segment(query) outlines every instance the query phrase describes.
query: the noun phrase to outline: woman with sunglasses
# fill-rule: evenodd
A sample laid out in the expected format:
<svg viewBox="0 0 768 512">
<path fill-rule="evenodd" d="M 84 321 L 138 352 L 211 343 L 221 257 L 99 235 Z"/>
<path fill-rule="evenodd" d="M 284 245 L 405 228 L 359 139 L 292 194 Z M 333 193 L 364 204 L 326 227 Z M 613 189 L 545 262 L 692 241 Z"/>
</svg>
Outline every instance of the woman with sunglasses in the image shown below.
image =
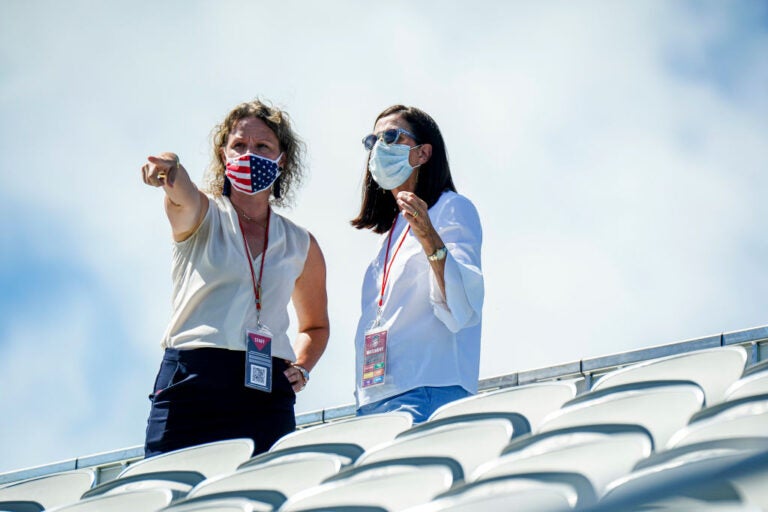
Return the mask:
<svg viewBox="0 0 768 512">
<path fill-rule="evenodd" d="M 442 404 L 476 393 L 479 374 L 480 339 L 484 288 L 481 266 L 482 229 L 477 211 L 469 199 L 457 193 L 450 173 L 445 146 L 438 126 L 430 116 L 417 108 L 395 105 L 384 110 L 376 119 L 373 133 L 362 140 L 369 157 L 363 185 L 363 200 L 359 215 L 350 222 L 358 229 L 368 229 L 381 235 L 379 249 L 364 275 L 362 294 L 362 311 L 356 334 L 356 398 L 358 415 L 399 410 L 409 412 L 417 423 L 424 421 Z"/>
<path fill-rule="evenodd" d="M 307 385 L 310 372 L 325 349 L 329 335 L 324 258 L 315 237 L 271 208 L 289 204 L 303 171 L 303 145 L 291 127 L 287 114 L 258 100 L 237 105 L 214 130 L 212 159 L 205 191 L 200 192 L 173 152 L 150 156 L 142 168 L 143 182 L 165 191 L 164 205 L 173 236 L 173 312 L 161 344 L 165 353 L 153 389 L 145 443 L 145 457 L 207 442 L 235 438 L 252 438 L 255 454 L 267 451 L 278 438 L 295 429 L 294 396 Z M 289 317 L 287 305 L 292 300 L 299 327 L 293 345 L 288 335 Z"/>
</svg>

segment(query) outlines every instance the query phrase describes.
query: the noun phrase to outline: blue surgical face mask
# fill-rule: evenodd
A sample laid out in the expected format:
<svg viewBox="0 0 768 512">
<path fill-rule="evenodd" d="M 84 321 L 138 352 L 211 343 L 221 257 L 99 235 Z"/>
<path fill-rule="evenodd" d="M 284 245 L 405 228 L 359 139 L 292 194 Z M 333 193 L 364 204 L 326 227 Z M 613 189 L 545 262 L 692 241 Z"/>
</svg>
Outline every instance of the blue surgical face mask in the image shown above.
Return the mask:
<svg viewBox="0 0 768 512">
<path fill-rule="evenodd" d="M 410 151 L 413 147 L 403 144 L 394 144 L 388 145 L 383 140 L 379 140 L 372 149 L 369 161 L 369 169 L 373 178 L 380 187 L 386 190 L 392 190 L 403 184 L 409 177 L 414 169 L 409 162 L 409 157 Z"/>
</svg>

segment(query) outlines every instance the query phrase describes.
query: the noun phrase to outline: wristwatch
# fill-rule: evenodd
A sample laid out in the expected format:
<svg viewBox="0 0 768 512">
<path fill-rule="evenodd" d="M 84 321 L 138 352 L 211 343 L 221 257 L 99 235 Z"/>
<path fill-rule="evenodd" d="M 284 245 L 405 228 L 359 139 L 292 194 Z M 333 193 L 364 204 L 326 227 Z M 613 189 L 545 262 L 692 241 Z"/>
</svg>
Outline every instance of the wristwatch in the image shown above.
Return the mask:
<svg viewBox="0 0 768 512">
<path fill-rule="evenodd" d="M 438 248 L 435 252 L 427 256 L 428 260 L 431 261 L 439 261 L 445 259 L 446 256 L 448 251 L 447 250 L 445 246 L 441 246 L 443 247 Z"/>
<path fill-rule="evenodd" d="M 300 371 L 306 384 L 309 380 L 310 376 L 308 371 L 304 367 L 299 365 L 293 364 L 292 366 Z"/>
</svg>

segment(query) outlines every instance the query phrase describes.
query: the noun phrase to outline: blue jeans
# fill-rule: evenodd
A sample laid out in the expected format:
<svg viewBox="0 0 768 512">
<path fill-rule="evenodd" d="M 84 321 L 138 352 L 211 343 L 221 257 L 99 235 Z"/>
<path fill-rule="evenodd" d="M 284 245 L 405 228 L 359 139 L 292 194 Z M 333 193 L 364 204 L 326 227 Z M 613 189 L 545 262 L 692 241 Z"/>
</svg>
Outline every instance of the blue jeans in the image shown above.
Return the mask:
<svg viewBox="0 0 768 512">
<path fill-rule="evenodd" d="M 428 419 L 440 406 L 461 398 L 467 397 L 471 394 L 460 386 L 448 386 L 446 387 L 419 387 L 391 397 L 359 407 L 356 412 L 357 416 L 395 411 L 402 411 L 411 414 L 414 424 L 422 423 Z"/>
</svg>

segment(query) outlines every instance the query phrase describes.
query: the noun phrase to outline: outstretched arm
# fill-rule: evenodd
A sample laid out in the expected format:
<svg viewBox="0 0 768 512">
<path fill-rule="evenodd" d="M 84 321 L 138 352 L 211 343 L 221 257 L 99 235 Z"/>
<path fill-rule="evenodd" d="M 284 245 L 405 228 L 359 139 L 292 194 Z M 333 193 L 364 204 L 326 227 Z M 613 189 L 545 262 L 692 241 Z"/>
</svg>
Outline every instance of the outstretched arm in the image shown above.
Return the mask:
<svg viewBox="0 0 768 512">
<path fill-rule="evenodd" d="M 176 154 L 167 151 L 156 156 L 149 156 L 147 163 L 142 166 L 142 175 L 144 183 L 154 187 L 162 187 L 166 193 L 165 200 L 165 209 L 172 228 L 173 239 L 177 242 L 185 240 L 195 232 L 204 217 L 208 207 L 208 199 L 196 186 L 191 180 L 186 170 L 180 163 Z"/>
</svg>

